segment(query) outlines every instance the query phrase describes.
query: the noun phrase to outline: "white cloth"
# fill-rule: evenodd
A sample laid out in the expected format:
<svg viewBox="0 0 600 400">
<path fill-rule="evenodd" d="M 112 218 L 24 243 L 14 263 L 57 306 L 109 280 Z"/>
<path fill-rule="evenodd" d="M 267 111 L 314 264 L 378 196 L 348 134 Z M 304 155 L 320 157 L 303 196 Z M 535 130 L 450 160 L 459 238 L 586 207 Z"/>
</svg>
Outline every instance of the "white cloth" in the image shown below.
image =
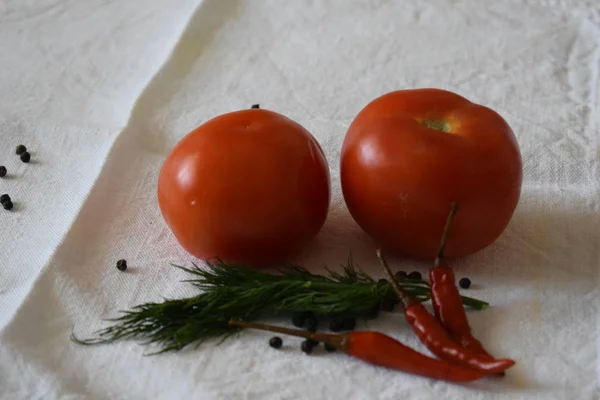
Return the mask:
<svg viewBox="0 0 600 400">
<path fill-rule="evenodd" d="M 409 1 L 146 0 L 130 1 L 90 0 L 0 1 L 0 163 L 7 166 L 10 176 L 0 180 L 0 192 L 11 194 L 16 209 L 0 213 L 0 397 L 8 399 L 399 399 L 517 399 L 596 399 L 600 397 L 599 271 L 600 259 L 600 3 L 591 0 Z M 469 385 L 450 384 L 374 367 L 341 354 L 305 356 L 298 349 L 299 341 L 285 337 L 285 351 L 274 351 L 265 344 L 269 335 L 249 331 L 218 346 L 211 344 L 177 353 L 144 358 L 145 349 L 132 342 L 85 348 L 68 341 L 72 329 L 82 336 L 105 325 L 100 320 L 139 303 L 195 293 L 193 288 L 179 281 L 185 276 L 168 263 L 190 264 L 194 260 L 179 247 L 161 217 L 156 200 L 156 178 L 162 162 L 175 143 L 197 125 L 216 115 L 258 104 L 302 123 L 321 142 L 331 166 L 333 198 L 325 229 L 297 260 L 318 272 L 320 265 L 338 266 L 352 252 L 356 261 L 372 275 L 383 276 L 373 256 L 373 244 L 349 217 L 340 193 L 338 160 L 343 136 L 354 115 L 370 100 L 388 91 L 417 87 L 444 87 L 497 110 L 513 126 L 523 153 L 525 177 L 521 201 L 507 232 L 487 250 L 454 263 L 458 277 L 469 276 L 475 285 L 468 293 L 491 302 L 491 309 L 468 314 L 475 333 L 494 353 L 514 358 L 519 363 L 501 380 L 490 379 Z M 425 351 L 396 312 L 368 324 Z M 20 142 L 32 149 L 32 163 L 23 165 L 13 151 Z M 393 260 L 396 267 L 426 271 L 427 264 Z M 113 267 L 119 258 L 126 258 L 131 268 L 122 274 Z"/>
</svg>

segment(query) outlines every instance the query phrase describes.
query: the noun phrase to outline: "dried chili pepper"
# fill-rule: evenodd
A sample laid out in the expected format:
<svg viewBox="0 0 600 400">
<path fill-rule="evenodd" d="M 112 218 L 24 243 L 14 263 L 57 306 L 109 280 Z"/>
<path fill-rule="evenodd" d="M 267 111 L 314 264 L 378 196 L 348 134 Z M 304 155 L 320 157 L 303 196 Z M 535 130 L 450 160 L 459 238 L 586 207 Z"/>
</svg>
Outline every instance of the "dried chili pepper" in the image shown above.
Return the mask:
<svg viewBox="0 0 600 400">
<path fill-rule="evenodd" d="M 481 343 L 473 336 L 457 288 L 456 290 L 454 275 L 452 269 L 446 265 L 439 264 L 430 270 L 431 292 L 431 296 L 434 307 L 436 317 L 459 345 L 489 359 L 495 359 L 483 347 Z M 456 302 L 456 297 L 458 297 L 458 305 Z"/>
<path fill-rule="evenodd" d="M 453 338 L 460 346 L 488 359 L 493 360 L 496 359 L 488 353 L 477 339 L 472 336 L 471 331 L 457 286 L 453 270 L 443 260 L 449 229 L 454 216 L 458 210 L 458 204 L 452 203 L 450 211 L 448 215 L 435 261 L 433 266 L 430 270 L 429 275 L 431 287 L 431 298 L 435 315 L 439 321 Z"/>
<path fill-rule="evenodd" d="M 377 255 L 380 262 L 389 275 L 392 281 L 392 285 L 395 289 L 405 307 L 404 314 L 407 321 L 424 345 L 434 354 L 443 360 L 463 366 L 476 369 L 491 374 L 497 374 L 509 368 L 514 365 L 514 361 L 506 359 L 495 360 L 478 354 L 460 346 L 449 334 L 436 318 L 428 312 L 426 308 L 418 301 L 409 296 L 399 285 L 397 281 L 393 278 L 393 274 L 383 256 L 381 249 L 377 249 Z"/>
<path fill-rule="evenodd" d="M 323 342 L 328 346 L 332 346 L 343 351 L 349 355 L 372 364 L 426 377 L 454 382 L 465 382 L 477 380 L 485 376 L 486 372 L 466 368 L 429 357 L 418 352 L 387 335 L 372 331 L 357 331 L 340 334 L 314 333 L 264 324 L 232 320 L 228 324 L 238 327 L 256 329 L 296 336 Z"/>
</svg>

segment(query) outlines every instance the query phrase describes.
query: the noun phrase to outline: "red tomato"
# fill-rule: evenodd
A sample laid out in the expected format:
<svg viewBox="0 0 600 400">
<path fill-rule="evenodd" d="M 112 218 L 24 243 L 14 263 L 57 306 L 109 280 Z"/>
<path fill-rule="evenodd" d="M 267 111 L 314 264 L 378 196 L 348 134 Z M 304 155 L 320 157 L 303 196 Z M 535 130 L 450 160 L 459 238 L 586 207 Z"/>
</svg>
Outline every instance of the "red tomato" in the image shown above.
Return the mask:
<svg viewBox="0 0 600 400">
<path fill-rule="evenodd" d="M 434 258 L 451 202 L 458 202 L 459 210 L 451 228 L 446 254 L 449 258 L 465 256 L 480 250 L 493 243 L 506 228 L 519 200 L 522 181 L 522 160 L 514 134 L 504 119 L 493 110 L 473 103 L 454 93 L 436 89 L 418 89 L 391 92 L 376 99 L 366 106 L 353 121 L 344 140 L 341 157 L 341 182 L 343 194 L 351 215 L 365 231 L 383 246 L 398 254 L 419 258 Z"/>
<path fill-rule="evenodd" d="M 226 262 L 238 262 L 258 266 L 282 261 L 296 252 L 319 232 L 325 221 L 330 199 L 330 179 L 327 161 L 319 144 L 310 133 L 297 123 L 277 113 L 261 109 L 249 109 L 222 115 L 208 121 L 191 132 L 178 143 L 166 160 L 161 170 L 158 182 L 158 200 L 163 217 L 183 248 L 196 257 L 207 260 L 219 257 Z"/>
</svg>

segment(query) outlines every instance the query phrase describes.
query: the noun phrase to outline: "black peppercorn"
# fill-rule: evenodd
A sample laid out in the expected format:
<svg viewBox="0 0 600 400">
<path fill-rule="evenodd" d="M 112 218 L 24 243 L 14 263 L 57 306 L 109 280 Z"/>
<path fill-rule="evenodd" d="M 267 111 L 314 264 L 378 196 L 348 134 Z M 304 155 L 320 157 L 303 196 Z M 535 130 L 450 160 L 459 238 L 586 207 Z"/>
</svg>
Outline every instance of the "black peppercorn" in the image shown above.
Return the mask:
<svg viewBox="0 0 600 400">
<path fill-rule="evenodd" d="M 0 177 L 2 177 L 6 176 L 7 172 L 7 170 L 5 166 L 0 166 Z"/>
<path fill-rule="evenodd" d="M 413 271 L 409 273 L 408 276 L 409 279 L 417 280 L 421 280 L 422 278 L 422 274 L 420 272 L 416 271 Z"/>
<path fill-rule="evenodd" d="M 343 330 L 345 330 L 350 331 L 354 329 L 356 325 L 356 321 L 354 318 L 350 317 L 347 317 L 342 320 Z"/>
<path fill-rule="evenodd" d="M 380 307 L 381 311 L 383 311 L 390 312 L 394 310 L 395 306 L 395 301 L 389 298 L 383 298 L 380 303 Z"/>
<path fill-rule="evenodd" d="M 306 330 L 313 333 L 317 331 L 317 327 L 319 324 L 319 322 L 315 319 L 311 318 L 307 318 L 306 321 Z"/>
<path fill-rule="evenodd" d="M 308 338 L 307 340 L 302 341 L 301 345 L 301 349 L 304 353 L 309 354 L 312 352 L 314 346 L 311 343 Z"/>
<path fill-rule="evenodd" d="M 20 158 L 22 162 L 27 163 L 30 161 L 31 157 L 30 153 L 26 151 L 20 155 Z"/>
<path fill-rule="evenodd" d="M 379 279 L 378 282 L 378 284 L 383 285 L 388 283 L 387 279 L 381 278 L 383 279 Z"/>
<path fill-rule="evenodd" d="M 307 316 L 305 320 L 306 328 L 308 331 L 315 332 L 318 326 L 318 321 L 314 314 L 311 311 Z"/>
<path fill-rule="evenodd" d="M 307 316 L 305 312 L 301 311 L 297 311 L 292 313 L 292 324 L 297 327 L 303 327 L 305 323 L 306 319 Z"/>
<path fill-rule="evenodd" d="M 366 316 L 367 318 L 374 319 L 378 317 L 379 313 L 379 304 L 377 304 L 377 305 L 373 307 L 368 311 L 367 310 Z"/>
<path fill-rule="evenodd" d="M 13 204 L 12 201 L 9 200 L 1 204 L 5 210 L 11 210 L 13 208 Z"/>
<path fill-rule="evenodd" d="M 396 280 L 402 280 L 407 278 L 408 276 L 406 272 L 401 270 L 399 271 L 397 271 L 394 276 Z"/>
<path fill-rule="evenodd" d="M 343 320 L 338 318 L 335 318 L 331 320 L 329 326 L 330 331 L 335 332 L 339 332 L 343 330 L 344 329 Z"/>
<path fill-rule="evenodd" d="M 11 200 L 10 196 L 7 194 L 2 194 L 0 197 L 0 204 L 4 204 L 6 202 Z"/>
<path fill-rule="evenodd" d="M 465 277 L 465 278 L 460 279 L 459 284 L 460 287 L 464 289 L 468 289 L 471 285 L 471 283 L 470 279 Z"/>
<path fill-rule="evenodd" d="M 319 344 L 319 342 L 313 339 L 306 339 L 306 341 L 310 343 L 313 348 L 318 346 Z"/>
<path fill-rule="evenodd" d="M 328 343 L 327 342 L 324 346 L 326 351 L 329 352 L 334 352 L 336 351 L 336 347 Z"/>
<path fill-rule="evenodd" d="M 21 155 L 23 153 L 27 151 L 27 149 L 25 145 L 19 144 L 16 148 L 16 153 L 17 155 Z"/>
<path fill-rule="evenodd" d="M 254 104 L 250 107 L 253 109 L 258 109 L 260 108 L 259 104 Z"/>
<path fill-rule="evenodd" d="M 116 265 L 117 269 L 121 271 L 125 271 L 127 268 L 127 264 L 126 260 L 122 259 L 120 260 L 118 260 Z"/>
<path fill-rule="evenodd" d="M 274 348 L 278 349 L 282 347 L 282 339 L 276 335 L 269 340 L 269 345 Z"/>
</svg>

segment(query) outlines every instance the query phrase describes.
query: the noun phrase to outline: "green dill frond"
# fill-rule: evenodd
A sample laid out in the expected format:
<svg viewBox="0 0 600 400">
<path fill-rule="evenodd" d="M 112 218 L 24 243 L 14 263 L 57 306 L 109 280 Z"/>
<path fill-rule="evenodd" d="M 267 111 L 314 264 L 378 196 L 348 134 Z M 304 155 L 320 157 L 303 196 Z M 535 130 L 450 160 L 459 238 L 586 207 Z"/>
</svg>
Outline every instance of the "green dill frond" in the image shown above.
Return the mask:
<svg viewBox="0 0 600 400">
<path fill-rule="evenodd" d="M 319 316 L 353 316 L 358 317 L 366 315 L 385 298 L 397 301 L 397 295 L 390 284 L 381 284 L 356 267 L 350 257 L 339 273 L 328 269 L 326 275 L 314 274 L 299 266 L 286 264 L 273 273 L 218 261 L 214 263 L 208 263 L 206 269 L 194 264 L 189 268 L 173 265 L 192 276 L 185 281 L 199 288 L 202 292 L 193 297 L 181 299 L 167 299 L 159 303 L 146 303 L 121 312 L 120 316 L 107 320 L 113 324 L 96 332 L 94 338 L 82 340 L 72 336 L 74 342 L 88 345 L 106 343 L 127 339 L 140 339 L 145 344 L 159 346 L 159 352 L 180 350 L 191 344 L 199 345 L 209 339 L 225 340 L 240 329 L 227 325 L 232 318 L 250 321 L 264 317 L 284 314 L 296 311 L 310 311 Z M 426 281 L 406 279 L 399 282 L 406 292 L 420 301 L 429 301 L 429 286 Z M 476 309 L 486 308 L 488 303 L 463 296 L 463 304 Z"/>
</svg>

